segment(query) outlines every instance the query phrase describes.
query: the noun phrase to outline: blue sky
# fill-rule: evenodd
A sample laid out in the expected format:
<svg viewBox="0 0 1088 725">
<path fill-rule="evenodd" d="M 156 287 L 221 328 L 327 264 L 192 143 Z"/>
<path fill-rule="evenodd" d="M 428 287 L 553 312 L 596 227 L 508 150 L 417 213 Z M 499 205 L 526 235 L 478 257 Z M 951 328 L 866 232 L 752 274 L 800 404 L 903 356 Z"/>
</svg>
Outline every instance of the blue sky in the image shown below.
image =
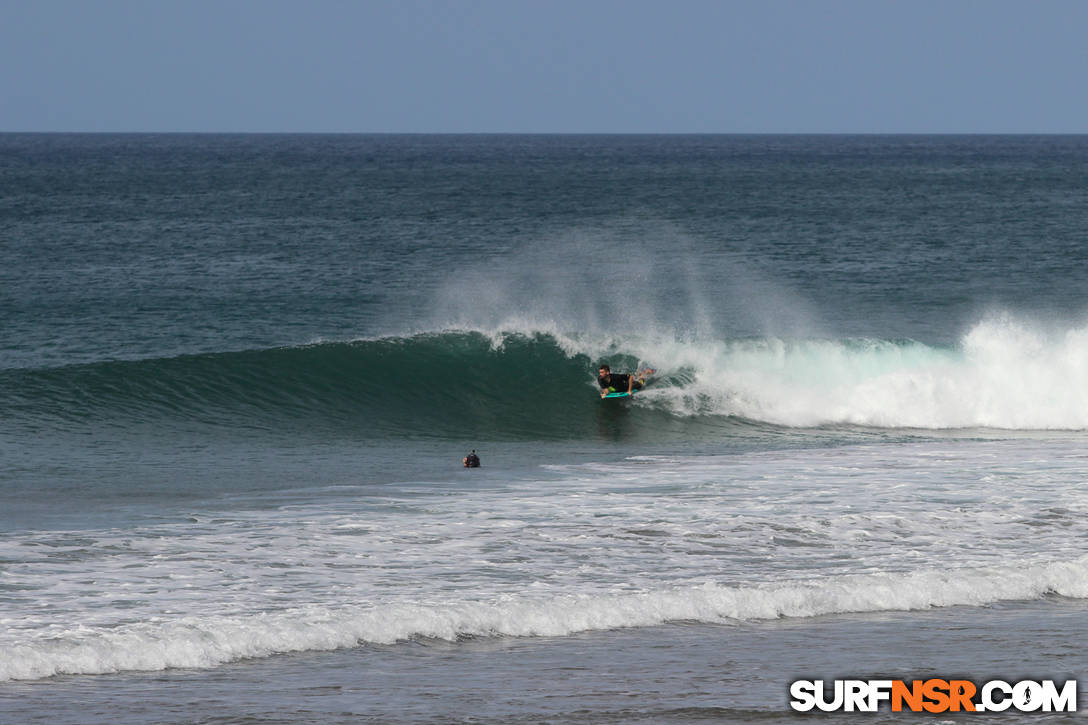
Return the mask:
<svg viewBox="0 0 1088 725">
<path fill-rule="evenodd" d="M 454 2 L 395 0 L 0 0 L 0 131 L 449 132 L 872 133 L 1088 133 L 1088 0 L 482 0 Z"/>
</svg>

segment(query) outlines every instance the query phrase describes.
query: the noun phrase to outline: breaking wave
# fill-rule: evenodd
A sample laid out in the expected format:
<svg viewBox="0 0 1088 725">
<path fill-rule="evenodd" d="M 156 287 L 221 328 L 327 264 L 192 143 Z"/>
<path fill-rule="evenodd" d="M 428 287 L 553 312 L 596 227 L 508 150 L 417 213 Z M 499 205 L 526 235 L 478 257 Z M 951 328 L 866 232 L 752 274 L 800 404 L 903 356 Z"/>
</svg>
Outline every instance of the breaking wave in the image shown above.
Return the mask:
<svg viewBox="0 0 1088 725">
<path fill-rule="evenodd" d="M 0 680 L 38 679 L 61 674 L 97 674 L 177 668 L 207 668 L 244 659 L 269 657 L 281 653 L 331 650 L 374 644 L 433 639 L 452 641 L 476 637 L 564 636 L 580 632 L 660 625 L 677 621 L 723 624 L 738 621 L 812 617 L 831 614 L 915 610 L 957 605 L 980 606 L 1004 600 L 1031 600 L 1051 595 L 1088 598 L 1088 556 L 1068 562 L 961 569 L 933 569 L 900 574 L 875 574 L 828 577 L 812 581 L 736 587 L 713 584 L 630 593 L 570 595 L 539 599 L 511 596 L 492 601 L 457 600 L 433 603 L 399 603 L 341 609 L 317 607 L 245 616 L 190 617 L 105 628 L 80 627 L 12 645 L 0 645 Z"/>
<path fill-rule="evenodd" d="M 937 347 L 910 340 L 749 338 L 705 341 L 642 336 L 577 336 L 549 330 L 452 330 L 367 340 L 50 368 L 0 370 L 0 416 L 24 425 L 132 424 L 174 422 L 262 429 L 338 431 L 367 436 L 518 439 L 577 438 L 596 435 L 603 404 L 595 396 L 595 367 L 606 360 L 617 370 L 648 363 L 660 371 L 653 384 L 622 408 L 641 423 L 679 429 L 694 419 L 801 428 L 848 425 L 886 429 L 998 428 L 1011 430 L 1088 429 L 1088 327 L 1046 332 L 1006 319 L 981 321 L 954 346 Z"/>
</svg>

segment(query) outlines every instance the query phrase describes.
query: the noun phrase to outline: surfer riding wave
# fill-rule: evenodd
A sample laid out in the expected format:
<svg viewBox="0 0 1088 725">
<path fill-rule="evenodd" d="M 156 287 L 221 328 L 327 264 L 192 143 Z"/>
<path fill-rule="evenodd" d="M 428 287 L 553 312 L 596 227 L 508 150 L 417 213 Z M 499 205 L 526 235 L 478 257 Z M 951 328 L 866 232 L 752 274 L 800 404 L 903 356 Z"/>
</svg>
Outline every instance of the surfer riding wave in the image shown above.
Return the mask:
<svg viewBox="0 0 1088 725">
<path fill-rule="evenodd" d="M 610 393 L 618 392 L 631 394 L 645 385 L 646 377 L 653 374 L 654 370 L 649 367 L 630 374 L 622 373 L 612 374 L 609 365 L 605 364 L 600 366 L 599 371 L 598 383 L 601 388 L 601 398 L 605 397 Z"/>
</svg>

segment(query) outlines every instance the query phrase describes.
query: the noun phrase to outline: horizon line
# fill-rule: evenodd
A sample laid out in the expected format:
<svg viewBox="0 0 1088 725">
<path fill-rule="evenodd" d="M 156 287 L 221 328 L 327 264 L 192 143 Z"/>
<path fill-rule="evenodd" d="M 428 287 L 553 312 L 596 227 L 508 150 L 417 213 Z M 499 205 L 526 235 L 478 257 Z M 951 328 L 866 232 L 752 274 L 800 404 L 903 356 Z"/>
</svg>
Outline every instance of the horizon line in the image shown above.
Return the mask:
<svg viewBox="0 0 1088 725">
<path fill-rule="evenodd" d="M 112 130 L 104 131 L 82 130 L 0 130 L 0 135 L 245 135 L 382 136 L 781 136 L 1081 136 L 1088 135 L 1088 131 L 323 131 L 278 130 L 274 131 L 202 130 Z"/>
</svg>

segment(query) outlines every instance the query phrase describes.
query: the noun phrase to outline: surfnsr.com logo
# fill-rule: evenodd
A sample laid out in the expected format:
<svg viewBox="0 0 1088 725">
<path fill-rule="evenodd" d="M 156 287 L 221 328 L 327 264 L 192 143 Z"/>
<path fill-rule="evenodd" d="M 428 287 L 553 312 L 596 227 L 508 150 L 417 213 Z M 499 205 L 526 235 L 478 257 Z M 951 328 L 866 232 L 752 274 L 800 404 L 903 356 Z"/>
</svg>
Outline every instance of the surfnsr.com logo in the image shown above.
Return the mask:
<svg viewBox="0 0 1088 725">
<path fill-rule="evenodd" d="M 1060 685 L 1051 680 L 1025 680 L 1014 683 L 998 680 L 987 681 L 980 686 L 968 680 L 932 678 L 925 680 L 836 680 L 825 684 L 824 680 L 797 680 L 790 685 L 791 709 L 802 712 L 817 711 L 875 712 L 887 703 L 893 712 L 903 711 L 937 713 L 954 712 L 999 712 L 1009 710 L 1024 712 L 1075 712 L 1077 708 L 1077 680 L 1069 680 Z"/>
</svg>

